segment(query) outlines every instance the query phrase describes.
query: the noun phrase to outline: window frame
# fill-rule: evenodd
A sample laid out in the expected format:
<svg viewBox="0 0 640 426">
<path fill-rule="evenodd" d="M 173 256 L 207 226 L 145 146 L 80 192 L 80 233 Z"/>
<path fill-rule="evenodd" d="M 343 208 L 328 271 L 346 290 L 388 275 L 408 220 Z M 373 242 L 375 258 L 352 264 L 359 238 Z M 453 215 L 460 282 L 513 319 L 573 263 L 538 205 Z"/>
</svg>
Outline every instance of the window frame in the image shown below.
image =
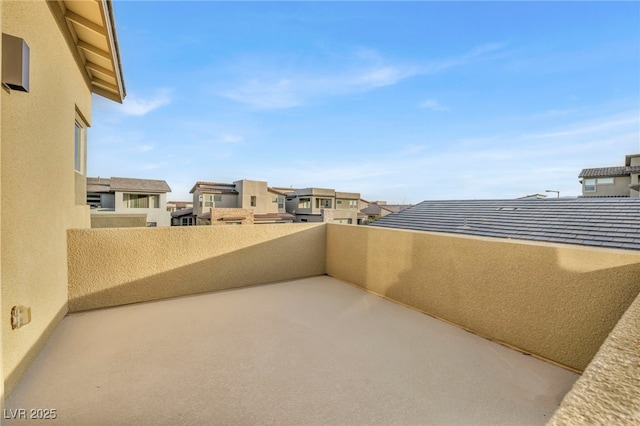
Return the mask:
<svg viewBox="0 0 640 426">
<path fill-rule="evenodd" d="M 86 172 L 86 159 L 87 131 L 88 125 L 76 110 L 74 125 L 74 171 L 84 175 Z"/>
<path fill-rule="evenodd" d="M 596 192 L 597 188 L 597 179 L 593 178 L 594 179 L 585 179 L 584 182 L 584 192 Z"/>
</svg>

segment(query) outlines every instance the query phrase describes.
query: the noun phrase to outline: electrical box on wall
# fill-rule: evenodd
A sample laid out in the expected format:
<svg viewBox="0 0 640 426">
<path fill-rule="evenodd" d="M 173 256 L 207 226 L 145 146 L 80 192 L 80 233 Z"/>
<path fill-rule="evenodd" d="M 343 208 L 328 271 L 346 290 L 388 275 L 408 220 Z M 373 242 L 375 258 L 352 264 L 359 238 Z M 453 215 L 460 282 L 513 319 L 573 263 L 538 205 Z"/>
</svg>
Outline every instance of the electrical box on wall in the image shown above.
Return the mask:
<svg viewBox="0 0 640 426">
<path fill-rule="evenodd" d="M 30 52 L 29 47 L 23 39 L 2 33 L 2 74 L 1 79 L 3 84 L 12 89 L 27 92 L 29 91 L 29 58 Z"/>
</svg>

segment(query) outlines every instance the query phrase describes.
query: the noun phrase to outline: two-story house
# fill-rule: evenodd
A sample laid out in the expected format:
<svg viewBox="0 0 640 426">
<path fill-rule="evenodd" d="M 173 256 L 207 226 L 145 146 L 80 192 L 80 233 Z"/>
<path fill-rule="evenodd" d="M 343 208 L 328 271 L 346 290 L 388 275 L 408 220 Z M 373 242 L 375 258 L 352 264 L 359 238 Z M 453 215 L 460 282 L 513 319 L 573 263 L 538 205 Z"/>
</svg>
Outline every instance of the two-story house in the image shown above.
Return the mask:
<svg viewBox="0 0 640 426">
<path fill-rule="evenodd" d="M 631 197 L 636 198 L 640 196 L 640 154 L 626 155 L 624 166 L 619 166 L 583 169 L 579 174 L 580 182 L 582 185 L 582 197 Z"/>
<path fill-rule="evenodd" d="M 287 194 L 286 203 L 286 211 L 295 215 L 295 222 L 328 222 L 350 224 L 357 224 L 359 219 L 360 193 L 342 192 L 338 192 L 333 189 L 321 188 L 305 188 L 301 189 L 296 189 Z"/>
<path fill-rule="evenodd" d="M 93 227 L 164 226 L 171 226 L 171 214 L 167 210 L 166 194 L 172 191 L 165 180 L 140 179 L 116 177 L 108 178 L 97 178 L 87 177 L 87 203 L 91 208 L 91 222 Z"/>
<path fill-rule="evenodd" d="M 198 181 L 189 192 L 193 194 L 193 208 L 172 212 L 172 225 L 177 226 L 239 224 L 286 223 L 291 223 L 294 217 L 285 211 L 285 194 L 268 186 L 267 182 L 243 179 L 230 183 L 223 183 Z"/>
</svg>

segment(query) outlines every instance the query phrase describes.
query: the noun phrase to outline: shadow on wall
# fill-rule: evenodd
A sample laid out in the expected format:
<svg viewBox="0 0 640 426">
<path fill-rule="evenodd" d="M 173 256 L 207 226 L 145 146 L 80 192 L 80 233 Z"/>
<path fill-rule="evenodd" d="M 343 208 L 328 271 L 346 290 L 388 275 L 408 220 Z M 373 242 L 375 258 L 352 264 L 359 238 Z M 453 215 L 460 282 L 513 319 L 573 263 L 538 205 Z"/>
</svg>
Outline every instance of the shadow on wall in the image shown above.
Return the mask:
<svg viewBox="0 0 640 426">
<path fill-rule="evenodd" d="M 198 233 L 198 228 L 190 229 L 185 232 L 178 229 L 144 229 L 133 232 L 121 229 L 110 235 L 92 234 L 89 244 L 82 238 L 70 240 L 70 263 L 69 310 L 73 312 L 254 285 L 325 274 L 326 235 L 324 225 L 301 225 L 293 232 L 281 233 L 265 240 L 250 233 L 238 234 L 235 245 L 226 244 L 225 239 L 233 237 L 234 231 L 245 232 L 251 225 L 216 232 L 208 226 L 206 233 Z M 128 244 L 117 240 L 140 235 L 146 236 L 147 240 Z M 126 250 L 114 258 L 108 254 L 114 250 Z M 210 245 L 225 246 L 224 250 L 212 250 Z M 205 256 L 203 260 L 190 261 L 189 251 L 195 259 Z M 295 228 L 284 229 L 283 225 L 272 225 L 283 228 L 279 231 L 293 231 Z M 254 225 L 262 231 L 269 225 Z M 153 238 L 157 232 L 163 238 Z M 218 240 L 206 238 L 224 236 Z M 145 251 L 145 246 L 154 249 Z"/>
<path fill-rule="evenodd" d="M 373 228 L 335 230 L 331 224 L 328 230 L 327 274 L 342 279 L 491 339 L 552 361 L 576 371 L 584 370 L 618 320 L 640 291 L 640 253 L 505 241 Z M 345 265 L 340 253 L 357 253 L 350 265 Z M 364 239 L 360 233 L 368 234 Z"/>
</svg>

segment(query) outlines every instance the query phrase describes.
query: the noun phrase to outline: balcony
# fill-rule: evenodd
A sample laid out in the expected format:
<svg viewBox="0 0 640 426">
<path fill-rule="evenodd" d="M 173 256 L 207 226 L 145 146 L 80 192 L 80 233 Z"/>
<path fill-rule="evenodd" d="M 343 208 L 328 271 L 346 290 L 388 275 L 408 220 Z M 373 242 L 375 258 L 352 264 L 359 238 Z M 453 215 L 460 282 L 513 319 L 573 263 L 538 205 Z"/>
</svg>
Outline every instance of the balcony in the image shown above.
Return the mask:
<svg viewBox="0 0 640 426">
<path fill-rule="evenodd" d="M 296 224 L 229 227 L 193 227 L 174 229 L 101 229 L 68 231 L 70 313 L 58 325 L 48 343 L 5 403 L 4 417 L 20 415 L 19 409 L 55 409 L 58 424 L 545 424 L 566 424 L 578 419 L 590 424 L 602 419 L 635 421 L 640 414 L 638 346 L 640 302 L 633 302 L 640 291 L 640 253 L 634 252 L 331 224 Z M 23 420 L 7 420 L 7 424 L 28 424 Z"/>
</svg>

